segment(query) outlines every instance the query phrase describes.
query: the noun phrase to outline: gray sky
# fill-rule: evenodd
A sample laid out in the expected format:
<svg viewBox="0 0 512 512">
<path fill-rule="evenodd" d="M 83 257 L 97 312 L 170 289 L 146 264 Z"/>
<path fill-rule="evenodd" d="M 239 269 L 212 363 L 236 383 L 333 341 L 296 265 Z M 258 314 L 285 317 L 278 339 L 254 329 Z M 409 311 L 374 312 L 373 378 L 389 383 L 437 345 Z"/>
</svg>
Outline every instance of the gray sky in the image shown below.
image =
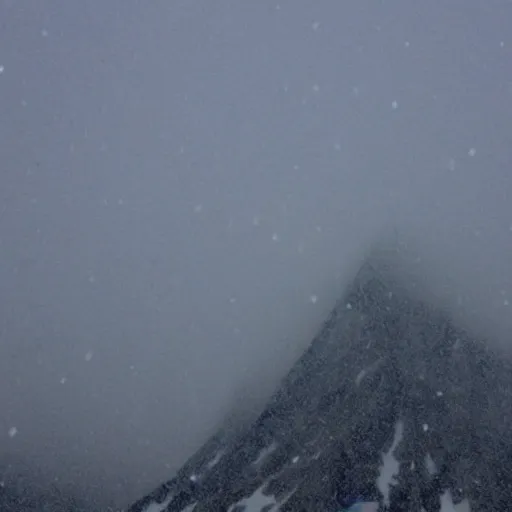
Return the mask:
<svg viewBox="0 0 512 512">
<path fill-rule="evenodd" d="M 0 454 L 29 463 L 82 490 L 102 487 L 103 496 L 124 504 L 168 477 L 234 407 L 243 409 L 259 403 L 310 340 L 370 244 L 393 231 L 415 244 L 433 292 L 506 346 L 512 307 L 512 3 L 505 1 L 456 0 L 427 2 L 393 1 L 238 1 L 232 0 L 71 2 L 63 0 L 5 1 L 0 2 L 0 394 Z"/>
</svg>

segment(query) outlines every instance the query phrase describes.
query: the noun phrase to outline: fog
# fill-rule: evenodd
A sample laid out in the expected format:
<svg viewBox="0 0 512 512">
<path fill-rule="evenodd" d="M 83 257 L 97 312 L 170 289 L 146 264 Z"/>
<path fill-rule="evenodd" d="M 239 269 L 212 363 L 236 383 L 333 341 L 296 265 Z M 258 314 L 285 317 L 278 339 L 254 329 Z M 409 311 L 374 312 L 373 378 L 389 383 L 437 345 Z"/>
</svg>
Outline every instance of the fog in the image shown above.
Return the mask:
<svg viewBox="0 0 512 512">
<path fill-rule="evenodd" d="M 414 247 L 414 264 L 434 295 L 473 326 L 506 348 L 511 325 L 512 291 L 512 3 L 451 0 L 446 2 L 291 0 L 240 2 L 234 0 L 70 2 L 64 0 L 21 2 L 3 0 L 0 6 L 0 405 L 0 454 L 4 479 L 25 467 L 101 501 L 125 505 L 169 477 L 226 417 L 255 411 L 311 339 L 361 260 L 377 240 L 395 237 L 401 247 Z"/>
</svg>

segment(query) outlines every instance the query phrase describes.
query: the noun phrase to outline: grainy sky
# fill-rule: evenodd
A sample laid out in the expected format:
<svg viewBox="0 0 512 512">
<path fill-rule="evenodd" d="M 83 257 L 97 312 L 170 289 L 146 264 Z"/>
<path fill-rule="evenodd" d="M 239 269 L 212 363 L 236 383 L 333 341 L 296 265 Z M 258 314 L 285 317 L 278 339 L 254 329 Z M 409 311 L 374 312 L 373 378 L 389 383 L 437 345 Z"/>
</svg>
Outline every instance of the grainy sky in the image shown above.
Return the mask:
<svg viewBox="0 0 512 512">
<path fill-rule="evenodd" d="M 22 466 L 26 462 L 61 482 L 123 505 L 168 477 L 233 408 L 246 411 L 267 395 L 314 334 L 369 246 L 390 233 L 414 244 L 433 292 L 506 346 L 512 316 L 512 185 L 512 4 L 508 1 L 452 0 L 424 2 L 396 1 L 215 0 L 1 1 L 0 11 L 0 455 Z"/>
</svg>

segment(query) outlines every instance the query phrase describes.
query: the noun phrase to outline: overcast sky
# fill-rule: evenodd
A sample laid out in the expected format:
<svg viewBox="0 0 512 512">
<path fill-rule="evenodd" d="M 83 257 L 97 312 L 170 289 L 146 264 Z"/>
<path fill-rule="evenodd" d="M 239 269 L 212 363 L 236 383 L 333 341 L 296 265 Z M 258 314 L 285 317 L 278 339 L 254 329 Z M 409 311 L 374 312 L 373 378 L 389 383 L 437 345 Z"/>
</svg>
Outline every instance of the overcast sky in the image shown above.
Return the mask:
<svg viewBox="0 0 512 512">
<path fill-rule="evenodd" d="M 233 409 L 249 409 L 265 396 L 308 343 L 371 244 L 389 234 L 414 243 L 433 291 L 505 346 L 512 319 L 512 4 L 508 1 L 453 0 L 441 1 L 170 0 L 0 1 L 0 454 L 43 470 L 49 478 L 76 485 L 82 491 L 101 487 L 98 493 L 123 505 L 169 477 Z"/>
</svg>

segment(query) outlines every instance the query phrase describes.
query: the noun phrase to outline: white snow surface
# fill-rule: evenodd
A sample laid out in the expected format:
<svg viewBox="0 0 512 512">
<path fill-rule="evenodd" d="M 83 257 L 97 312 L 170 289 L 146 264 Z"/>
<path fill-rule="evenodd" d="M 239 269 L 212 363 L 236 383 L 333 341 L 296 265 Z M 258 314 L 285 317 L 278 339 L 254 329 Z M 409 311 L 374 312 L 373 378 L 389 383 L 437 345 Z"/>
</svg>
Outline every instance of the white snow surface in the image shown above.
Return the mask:
<svg viewBox="0 0 512 512">
<path fill-rule="evenodd" d="M 437 473 L 437 468 L 430 454 L 427 454 L 425 458 L 425 463 L 427 470 L 431 476 Z"/>
<path fill-rule="evenodd" d="M 274 442 L 267 447 L 263 448 L 258 455 L 258 456 L 254 462 L 253 460 L 253 464 L 256 465 L 260 464 L 265 458 L 277 448 L 277 443 Z"/>
<path fill-rule="evenodd" d="M 361 382 L 366 375 L 367 371 L 364 369 L 360 371 L 356 377 L 355 382 L 357 386 L 359 386 Z"/>
<path fill-rule="evenodd" d="M 265 484 L 257 489 L 250 497 L 242 499 L 237 503 L 229 507 L 228 512 L 232 512 L 237 506 L 245 506 L 245 512 L 260 512 L 262 508 L 268 506 L 272 506 L 271 511 L 278 510 L 277 506 L 278 504 L 274 497 L 265 495 L 262 491 Z"/>
<path fill-rule="evenodd" d="M 163 502 L 159 504 L 159 503 L 154 502 L 148 505 L 144 510 L 144 512 L 164 512 L 174 496 L 171 495 Z"/>
<path fill-rule="evenodd" d="M 225 453 L 224 450 L 220 450 L 214 457 L 213 459 L 209 461 L 207 465 L 208 469 L 211 469 L 220 461 L 224 454 Z"/>
<path fill-rule="evenodd" d="M 395 436 L 392 445 L 387 453 L 383 454 L 382 461 L 381 471 L 377 481 L 377 485 L 384 498 L 384 503 L 387 507 L 390 504 L 389 499 L 390 487 L 395 481 L 395 477 L 398 473 L 399 467 L 399 463 L 394 456 L 394 453 L 398 445 L 401 441 L 403 437 L 403 421 L 398 421 L 395 428 Z"/>
<path fill-rule="evenodd" d="M 448 489 L 440 498 L 441 506 L 441 512 L 471 512 L 470 506 L 468 501 L 464 500 L 460 503 L 454 506 L 453 500 L 451 494 Z"/>
<path fill-rule="evenodd" d="M 358 503 L 351 506 L 348 510 L 348 512 L 377 512 L 380 505 L 376 502 L 361 502 L 363 503 Z"/>
</svg>

